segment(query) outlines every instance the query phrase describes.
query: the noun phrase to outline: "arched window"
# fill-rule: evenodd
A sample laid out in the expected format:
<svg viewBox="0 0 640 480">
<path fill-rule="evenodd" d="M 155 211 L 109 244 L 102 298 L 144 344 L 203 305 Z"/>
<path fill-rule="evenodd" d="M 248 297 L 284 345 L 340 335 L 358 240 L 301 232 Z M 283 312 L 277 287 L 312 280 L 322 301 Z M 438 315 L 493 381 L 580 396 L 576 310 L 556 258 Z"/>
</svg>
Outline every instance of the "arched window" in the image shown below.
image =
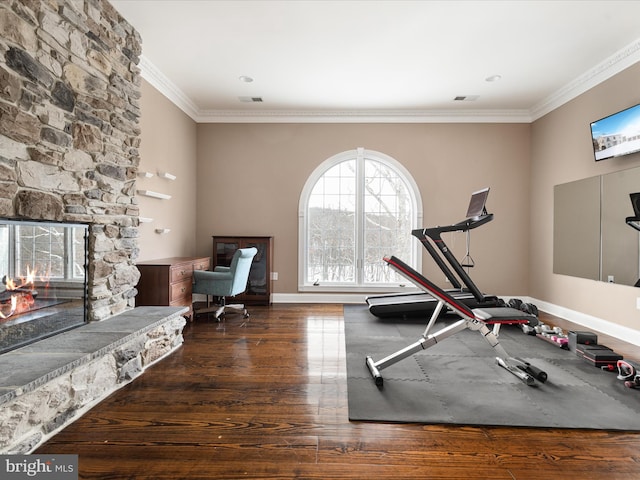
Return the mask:
<svg viewBox="0 0 640 480">
<path fill-rule="evenodd" d="M 299 210 L 299 287 L 301 291 L 342 290 L 374 291 L 408 283 L 387 267 L 382 258 L 386 255 L 395 255 L 419 269 L 421 261 L 419 243 L 411 235 L 411 230 L 420 226 L 422 222 L 421 200 L 417 186 L 408 171 L 397 161 L 382 153 L 360 148 L 338 154 L 323 162 L 309 177 L 301 194 Z"/>
</svg>

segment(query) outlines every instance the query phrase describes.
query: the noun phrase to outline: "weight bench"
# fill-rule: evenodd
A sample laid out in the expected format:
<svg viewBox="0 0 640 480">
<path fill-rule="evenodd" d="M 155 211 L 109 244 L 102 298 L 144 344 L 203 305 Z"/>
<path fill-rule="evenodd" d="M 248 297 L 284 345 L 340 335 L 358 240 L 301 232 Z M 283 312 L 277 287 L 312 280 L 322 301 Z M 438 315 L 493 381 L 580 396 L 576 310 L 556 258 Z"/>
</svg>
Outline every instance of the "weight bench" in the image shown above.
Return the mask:
<svg viewBox="0 0 640 480">
<path fill-rule="evenodd" d="M 418 272 L 397 258 L 393 256 L 383 258 L 388 265 L 428 293 L 434 296 L 438 302 L 420 339 L 404 348 L 378 361 L 374 361 L 371 356 L 366 356 L 366 364 L 378 387 L 383 387 L 383 380 L 380 371 L 420 351 L 424 350 L 461 331 L 467 329 L 478 331 L 494 350 L 497 354 L 496 363 L 517 377 L 527 385 L 534 385 L 536 378 L 543 383 L 548 378 L 546 373 L 520 358 L 510 357 L 498 341 L 498 335 L 501 324 L 525 324 L 533 327 L 539 322 L 535 316 L 513 308 L 505 307 L 481 308 L 471 309 L 458 301 Z M 430 332 L 444 306 L 448 308 L 462 318 L 461 319 L 431 334 Z"/>
</svg>

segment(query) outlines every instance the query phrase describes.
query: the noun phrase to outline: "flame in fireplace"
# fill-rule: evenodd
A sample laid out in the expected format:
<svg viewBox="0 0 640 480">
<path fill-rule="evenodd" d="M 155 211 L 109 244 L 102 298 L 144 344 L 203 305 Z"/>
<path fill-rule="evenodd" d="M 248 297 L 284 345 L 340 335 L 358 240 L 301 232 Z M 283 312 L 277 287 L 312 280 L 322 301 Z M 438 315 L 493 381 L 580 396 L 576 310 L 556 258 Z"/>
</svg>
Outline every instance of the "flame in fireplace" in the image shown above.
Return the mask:
<svg viewBox="0 0 640 480">
<path fill-rule="evenodd" d="M 14 279 L 4 276 L 2 280 L 5 286 L 5 291 L 0 293 L 0 320 L 7 319 L 15 314 L 27 311 L 34 305 L 36 295 L 34 285 L 36 271 L 27 266 L 27 276 L 20 279 L 19 286 Z"/>
<path fill-rule="evenodd" d="M 10 290 L 11 291 L 26 288 L 33 289 L 36 275 L 36 271 L 27 266 L 27 273 L 26 277 L 20 277 L 20 282 L 18 285 L 14 279 L 10 278 L 5 275 L 2 280 L 5 285 L 6 290 Z"/>
</svg>

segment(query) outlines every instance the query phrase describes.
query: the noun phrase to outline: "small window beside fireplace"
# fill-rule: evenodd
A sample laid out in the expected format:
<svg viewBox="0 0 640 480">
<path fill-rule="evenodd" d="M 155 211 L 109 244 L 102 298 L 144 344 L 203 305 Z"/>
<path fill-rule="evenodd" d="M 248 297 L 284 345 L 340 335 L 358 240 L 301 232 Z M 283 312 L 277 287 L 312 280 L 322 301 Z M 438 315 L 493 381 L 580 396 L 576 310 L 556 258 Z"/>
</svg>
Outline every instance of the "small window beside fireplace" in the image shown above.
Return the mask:
<svg viewBox="0 0 640 480">
<path fill-rule="evenodd" d="M 84 324 L 87 317 L 87 251 L 88 225 L 80 224 L 43 222 L 0 219 L 0 354 Z"/>
</svg>

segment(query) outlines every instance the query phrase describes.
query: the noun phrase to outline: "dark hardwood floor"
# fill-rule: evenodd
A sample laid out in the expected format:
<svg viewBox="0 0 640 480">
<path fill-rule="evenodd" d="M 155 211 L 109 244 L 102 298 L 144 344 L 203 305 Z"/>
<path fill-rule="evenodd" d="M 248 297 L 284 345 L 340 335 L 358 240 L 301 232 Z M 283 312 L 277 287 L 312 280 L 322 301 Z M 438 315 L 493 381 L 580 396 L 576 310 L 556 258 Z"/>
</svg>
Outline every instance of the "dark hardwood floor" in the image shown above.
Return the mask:
<svg viewBox="0 0 640 480">
<path fill-rule="evenodd" d="M 458 426 L 348 422 L 342 305 L 276 305 L 269 307 L 252 307 L 249 321 L 231 314 L 221 324 L 201 317 L 185 328 L 185 343 L 178 351 L 148 369 L 144 375 L 114 394 L 38 449 L 36 453 L 79 454 L 79 479 L 234 479 L 238 478 L 381 479 L 423 478 L 436 479 L 640 479 L 640 433 L 602 431 L 514 428 L 482 428 Z M 630 357 L 637 348 L 609 338 L 610 346 Z M 565 328 L 574 326 L 541 313 L 541 320 Z"/>
</svg>

